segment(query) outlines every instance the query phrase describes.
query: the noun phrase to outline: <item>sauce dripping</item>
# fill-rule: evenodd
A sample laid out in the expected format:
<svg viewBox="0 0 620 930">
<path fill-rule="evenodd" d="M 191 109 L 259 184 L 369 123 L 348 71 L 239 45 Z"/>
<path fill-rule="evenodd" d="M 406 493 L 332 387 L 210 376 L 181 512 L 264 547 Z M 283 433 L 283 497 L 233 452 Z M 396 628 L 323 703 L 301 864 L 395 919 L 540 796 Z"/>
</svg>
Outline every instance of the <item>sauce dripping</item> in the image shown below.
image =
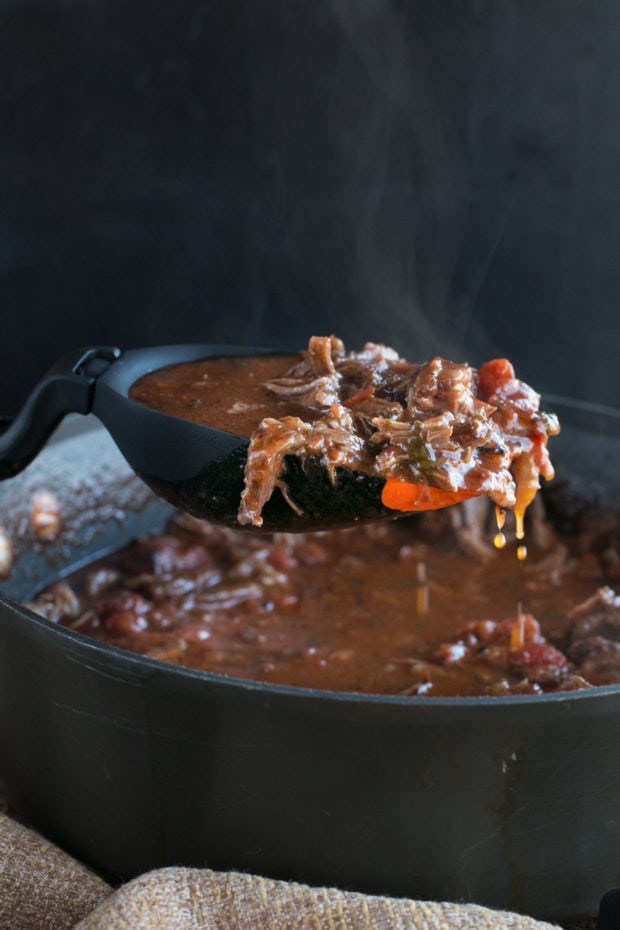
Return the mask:
<svg viewBox="0 0 620 930">
<path fill-rule="evenodd" d="M 515 509 L 514 511 L 515 517 L 515 535 L 518 540 L 523 540 L 525 536 L 524 523 L 524 509 Z M 516 553 L 518 560 L 522 562 L 527 558 L 527 548 L 524 543 L 518 546 Z"/>
<path fill-rule="evenodd" d="M 419 615 L 426 615 L 429 611 L 429 587 L 427 582 L 426 563 L 421 561 L 416 564 L 416 610 Z"/>
<path fill-rule="evenodd" d="M 525 642 L 525 616 L 522 608 L 522 604 L 519 600 L 517 607 L 517 619 L 511 630 L 510 637 L 510 644 L 511 648 L 516 649 L 522 648 Z"/>
<path fill-rule="evenodd" d="M 498 531 L 494 537 L 494 546 L 498 549 L 503 549 L 506 544 L 506 537 L 502 531 L 505 523 L 506 515 L 505 509 L 496 504 L 495 509 L 495 514 Z"/>
<path fill-rule="evenodd" d="M 495 514 L 498 531 L 495 535 L 493 541 L 495 548 L 502 549 L 506 546 L 506 537 L 503 531 L 506 517 L 506 510 L 496 505 L 495 508 Z M 523 540 L 525 536 L 524 525 L 524 510 L 514 510 L 515 520 L 515 535 L 518 540 Z M 522 544 L 517 547 L 516 554 L 517 559 L 522 562 L 527 558 L 527 548 L 525 544 Z"/>
</svg>

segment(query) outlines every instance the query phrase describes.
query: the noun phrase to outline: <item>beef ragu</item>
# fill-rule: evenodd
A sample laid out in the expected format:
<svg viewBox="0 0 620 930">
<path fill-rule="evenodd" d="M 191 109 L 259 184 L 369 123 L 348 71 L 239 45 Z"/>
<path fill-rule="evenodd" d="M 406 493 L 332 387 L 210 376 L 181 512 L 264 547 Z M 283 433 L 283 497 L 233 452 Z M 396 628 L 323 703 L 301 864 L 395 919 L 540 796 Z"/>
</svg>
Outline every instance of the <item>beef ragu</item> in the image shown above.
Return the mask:
<svg viewBox="0 0 620 930">
<path fill-rule="evenodd" d="M 620 601 L 612 587 L 620 578 L 620 524 L 614 513 L 549 521 L 546 511 L 554 486 L 534 500 L 540 476 L 553 477 L 546 440 L 560 428 L 554 416 L 540 412 L 538 394 L 517 379 L 507 360 L 493 360 L 477 370 L 438 358 L 421 365 L 406 362 L 391 349 L 373 344 L 349 354 L 335 337 L 314 337 L 299 360 L 279 355 L 212 359 L 172 366 L 141 379 L 132 390 L 133 400 L 250 438 L 245 491 L 239 512 L 240 523 L 258 524 L 262 507 L 277 486 L 287 495 L 285 455 L 318 455 L 328 471 L 343 465 L 386 477 L 385 494 L 394 509 L 422 511 L 391 522 L 326 533 L 262 535 L 217 527 L 184 514 L 175 515 L 163 535 L 137 539 L 127 548 L 49 587 L 29 605 L 49 619 L 95 638 L 161 660 L 241 678 L 319 689 L 414 696 L 535 694 L 583 688 L 620 681 Z M 528 560 L 516 561 L 526 510 L 528 514 Z M 508 545 L 495 523 L 510 508 L 517 518 L 507 526 Z"/>
<path fill-rule="evenodd" d="M 494 509 L 483 496 L 444 510 L 412 515 L 393 522 L 325 533 L 267 536 L 220 528 L 184 515 L 176 515 L 163 535 L 137 539 L 125 549 L 51 586 L 30 605 L 37 613 L 96 639 L 158 659 L 241 678 L 320 689 L 417 696 L 538 694 L 620 681 L 620 601 L 611 586 L 620 580 L 620 529 L 617 519 L 604 518 L 560 535 L 547 521 L 539 494 L 527 515 L 528 559 L 516 561 L 512 537 L 502 551 L 493 547 Z"/>
<path fill-rule="evenodd" d="M 412 511 L 441 507 L 484 493 L 500 508 L 514 508 L 520 531 L 524 512 L 539 487 L 539 476 L 553 476 L 546 440 L 560 430 L 556 417 L 539 411 L 539 395 L 516 377 L 508 360 L 496 359 L 477 369 L 437 357 L 424 364 L 409 363 L 388 346 L 368 343 L 358 352 L 347 352 L 340 338 L 312 337 L 307 348 L 296 361 L 280 356 L 212 359 L 172 366 L 146 375 L 132 386 L 130 398 L 156 409 L 250 437 L 244 488 L 238 514 L 239 524 L 262 525 L 261 511 L 277 486 L 293 508 L 297 507 L 286 488 L 286 456 L 317 457 L 336 483 L 339 466 L 386 478 L 381 501 L 390 509 Z"/>
</svg>

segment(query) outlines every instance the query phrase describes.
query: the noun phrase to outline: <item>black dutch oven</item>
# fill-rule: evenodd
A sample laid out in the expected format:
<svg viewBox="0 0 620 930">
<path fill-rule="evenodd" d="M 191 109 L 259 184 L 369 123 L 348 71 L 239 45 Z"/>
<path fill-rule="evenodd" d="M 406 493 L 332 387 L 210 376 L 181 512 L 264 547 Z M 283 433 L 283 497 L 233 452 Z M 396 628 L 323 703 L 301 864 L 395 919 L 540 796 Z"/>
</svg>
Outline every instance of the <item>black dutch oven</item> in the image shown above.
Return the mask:
<svg viewBox="0 0 620 930">
<path fill-rule="evenodd" d="M 32 824 L 71 853 L 107 875 L 125 879 L 152 868 L 176 864 L 245 870 L 270 876 L 386 894 L 471 901 L 556 920 L 596 912 L 602 894 L 617 883 L 620 870 L 620 686 L 540 696 L 461 698 L 388 697 L 315 691 L 254 683 L 177 667 L 105 646 L 40 618 L 20 604 L 43 585 L 92 556 L 118 546 L 137 533 L 160 530 L 171 511 L 130 470 L 107 433 L 87 420 L 66 425 L 70 434 L 48 446 L 22 474 L 0 484 L 0 521 L 15 547 L 15 564 L 0 597 L 0 772 L 11 804 Z M 564 431 L 551 445 L 555 462 L 613 500 L 619 483 L 620 413 L 546 398 L 545 406 L 558 412 Z M 33 499 L 42 489 L 54 492 L 60 503 L 64 530 L 52 544 L 38 541 L 29 519 Z"/>
</svg>

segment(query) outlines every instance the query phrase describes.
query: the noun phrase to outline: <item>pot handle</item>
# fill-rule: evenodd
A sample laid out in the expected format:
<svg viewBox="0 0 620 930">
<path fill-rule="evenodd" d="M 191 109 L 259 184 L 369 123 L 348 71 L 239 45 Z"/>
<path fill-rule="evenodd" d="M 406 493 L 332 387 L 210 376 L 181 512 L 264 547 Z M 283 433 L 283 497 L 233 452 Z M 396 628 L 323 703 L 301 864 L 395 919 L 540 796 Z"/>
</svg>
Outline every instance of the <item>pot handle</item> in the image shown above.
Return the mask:
<svg viewBox="0 0 620 930">
<path fill-rule="evenodd" d="M 96 381 L 122 353 L 120 349 L 113 347 L 89 347 L 75 350 L 64 357 L 46 374 L 33 390 L 18 413 L 0 435 L 0 481 L 9 478 L 20 472 L 34 459 L 58 424 L 69 413 L 87 414 L 91 411 Z"/>
</svg>

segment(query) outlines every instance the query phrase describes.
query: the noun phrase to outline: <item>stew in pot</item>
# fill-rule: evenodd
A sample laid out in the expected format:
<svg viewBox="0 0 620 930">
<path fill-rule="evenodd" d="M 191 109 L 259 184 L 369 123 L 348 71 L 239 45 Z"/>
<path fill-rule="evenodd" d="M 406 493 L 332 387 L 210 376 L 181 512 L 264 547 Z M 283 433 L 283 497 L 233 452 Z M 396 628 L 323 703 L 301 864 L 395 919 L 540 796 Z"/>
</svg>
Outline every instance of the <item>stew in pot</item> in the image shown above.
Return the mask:
<svg viewBox="0 0 620 930">
<path fill-rule="evenodd" d="M 183 514 L 175 516 L 164 534 L 135 540 L 130 546 L 49 587 L 29 605 L 46 618 L 105 642 L 162 660 L 242 678 L 311 688 L 400 695 L 507 695 L 576 689 L 620 681 L 620 600 L 611 586 L 620 580 L 620 527 L 616 514 L 589 512 L 574 519 L 549 520 L 554 508 L 554 485 L 528 509 L 528 558 L 522 545 L 524 512 L 538 490 L 539 476 L 552 477 L 546 439 L 560 428 L 554 416 L 540 412 L 538 394 L 517 379 L 507 360 L 493 360 L 477 370 L 440 359 L 413 366 L 385 347 L 370 344 L 352 354 L 334 337 L 314 337 L 300 360 L 276 355 L 236 358 L 224 357 L 172 366 L 145 376 L 131 388 L 135 401 L 251 438 L 239 521 L 259 523 L 261 508 L 276 486 L 286 495 L 286 455 L 319 455 L 328 471 L 342 464 L 384 476 L 394 509 L 430 510 L 388 523 L 326 533 L 265 536 L 216 527 Z M 504 508 L 515 509 L 514 532 L 508 543 L 496 524 L 505 518 Z"/>
<path fill-rule="evenodd" d="M 103 641 L 159 659 L 242 678 L 314 688 L 389 694 L 424 695 L 536 694 L 620 681 L 620 600 L 611 587 L 620 580 L 620 527 L 616 516 L 594 514 L 573 524 L 570 533 L 559 533 L 546 517 L 540 495 L 528 512 L 528 559 L 517 562 L 514 538 L 501 551 L 493 546 L 494 512 L 486 498 L 475 498 L 454 508 L 406 517 L 386 524 L 323 533 L 256 536 L 245 531 L 219 528 L 185 515 L 174 516 L 165 534 L 135 540 L 129 547 L 49 587 L 29 606 L 49 619 Z M 553 502 L 552 485 L 544 495 Z"/>
</svg>

